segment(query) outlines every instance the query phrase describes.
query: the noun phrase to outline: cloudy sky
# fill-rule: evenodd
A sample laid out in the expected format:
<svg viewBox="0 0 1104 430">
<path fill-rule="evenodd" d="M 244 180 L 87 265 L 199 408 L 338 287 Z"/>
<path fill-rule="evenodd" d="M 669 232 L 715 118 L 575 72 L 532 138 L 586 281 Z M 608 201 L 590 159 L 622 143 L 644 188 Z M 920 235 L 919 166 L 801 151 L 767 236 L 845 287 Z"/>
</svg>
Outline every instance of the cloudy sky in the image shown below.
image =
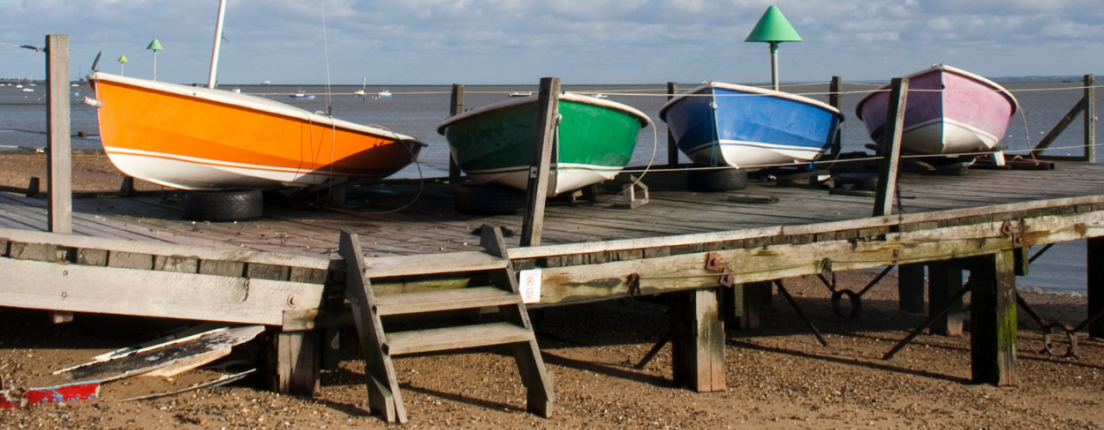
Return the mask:
<svg viewBox="0 0 1104 430">
<path fill-rule="evenodd" d="M 334 84 L 382 83 L 387 84 L 530 84 L 545 76 L 557 76 L 570 84 L 620 84 L 705 81 L 770 82 L 768 45 L 742 42 L 769 4 L 777 4 L 805 41 L 780 46 L 782 82 L 823 81 L 836 74 L 849 81 L 884 80 L 943 62 L 990 77 L 1104 74 L 1104 2 L 1098 0 L 428 0 L 228 0 L 220 78 L 223 83 L 325 84 L 328 70 Z M 71 34 L 73 75 L 87 73 L 97 52 L 104 51 L 99 69 L 118 74 L 120 55 L 127 55 L 126 76 L 151 77 L 153 55 L 144 48 L 156 37 L 165 48 L 157 57 L 158 80 L 177 82 L 206 82 L 218 0 L 0 0 L 0 43 L 42 45 L 45 34 Z M 0 44 L 0 77 L 43 78 L 44 67 L 41 53 Z"/>
</svg>

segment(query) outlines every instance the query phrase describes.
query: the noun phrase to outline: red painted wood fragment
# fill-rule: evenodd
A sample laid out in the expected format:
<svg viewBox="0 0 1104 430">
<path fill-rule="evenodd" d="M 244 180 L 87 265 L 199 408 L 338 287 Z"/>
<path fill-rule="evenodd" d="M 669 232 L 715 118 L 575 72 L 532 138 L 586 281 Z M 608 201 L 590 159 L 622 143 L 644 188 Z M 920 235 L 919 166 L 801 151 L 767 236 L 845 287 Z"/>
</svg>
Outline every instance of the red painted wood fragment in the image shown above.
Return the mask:
<svg viewBox="0 0 1104 430">
<path fill-rule="evenodd" d="M 96 399 L 99 393 L 100 385 L 99 381 L 83 382 L 72 384 L 41 388 L 36 388 L 28 389 L 23 395 L 21 401 L 22 406 L 32 405 L 42 403 L 57 403 L 81 400 Z"/>
<path fill-rule="evenodd" d="M 10 398 L 10 390 L 4 390 L 0 392 L 0 408 L 4 408 L 9 409 L 20 407 L 20 403 L 17 401 L 12 401 Z"/>
</svg>

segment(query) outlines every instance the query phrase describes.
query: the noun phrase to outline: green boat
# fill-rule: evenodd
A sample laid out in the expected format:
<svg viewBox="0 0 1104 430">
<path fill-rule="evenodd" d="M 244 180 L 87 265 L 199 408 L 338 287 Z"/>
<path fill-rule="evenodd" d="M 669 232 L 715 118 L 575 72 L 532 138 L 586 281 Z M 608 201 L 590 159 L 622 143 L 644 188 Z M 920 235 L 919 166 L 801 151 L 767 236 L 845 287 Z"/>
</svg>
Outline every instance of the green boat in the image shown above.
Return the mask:
<svg viewBox="0 0 1104 430">
<path fill-rule="evenodd" d="M 558 127 L 549 180 L 549 196 L 611 179 L 629 162 L 636 143 L 639 130 L 652 122 L 645 114 L 627 105 L 577 94 L 565 93 L 559 97 L 558 109 L 561 119 Z M 527 189 L 534 124 L 537 114 L 537 100 L 532 98 L 507 101 L 486 106 L 453 116 L 439 126 L 437 131 L 447 138 L 453 155 L 462 169 L 477 183 L 496 183 L 522 190 Z"/>
</svg>

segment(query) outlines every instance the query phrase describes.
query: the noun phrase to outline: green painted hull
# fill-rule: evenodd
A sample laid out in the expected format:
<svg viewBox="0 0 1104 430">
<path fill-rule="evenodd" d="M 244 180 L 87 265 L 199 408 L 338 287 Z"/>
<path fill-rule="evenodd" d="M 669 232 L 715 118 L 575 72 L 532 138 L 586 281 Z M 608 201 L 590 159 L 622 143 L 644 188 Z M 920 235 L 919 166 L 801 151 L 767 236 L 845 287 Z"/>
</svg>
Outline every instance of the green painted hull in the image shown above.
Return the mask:
<svg viewBox="0 0 1104 430">
<path fill-rule="evenodd" d="M 553 162 L 555 166 L 553 194 L 574 189 L 611 178 L 629 162 L 641 127 L 648 124 L 647 118 L 632 108 L 610 102 L 592 103 L 579 96 L 559 100 L 558 110 L 561 116 Z M 499 183 L 524 190 L 527 183 L 537 106 L 535 100 L 522 103 L 508 102 L 473 111 L 454 118 L 440 127 L 438 131 L 446 136 L 454 156 L 461 168 L 479 183 Z"/>
</svg>

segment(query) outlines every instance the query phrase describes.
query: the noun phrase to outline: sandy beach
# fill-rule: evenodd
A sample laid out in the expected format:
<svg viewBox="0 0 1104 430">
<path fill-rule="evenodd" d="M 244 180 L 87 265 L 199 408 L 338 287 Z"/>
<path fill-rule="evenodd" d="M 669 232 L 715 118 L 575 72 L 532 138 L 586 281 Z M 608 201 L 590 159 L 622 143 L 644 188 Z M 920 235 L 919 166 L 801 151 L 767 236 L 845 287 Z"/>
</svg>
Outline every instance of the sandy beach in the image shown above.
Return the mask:
<svg viewBox="0 0 1104 430">
<path fill-rule="evenodd" d="M 395 363 L 412 428 L 851 428 L 1099 428 L 1104 425 L 1104 340 L 1080 338 L 1076 358 L 1042 355 L 1042 337 L 1035 322 L 1019 311 L 1019 385 L 1007 389 L 970 383 L 970 334 L 956 338 L 923 334 L 889 361 L 880 357 L 927 316 L 897 311 L 896 279 L 889 276 L 865 295 L 861 321 L 833 317 L 828 291 L 815 277 L 785 280 L 799 305 L 828 339 L 828 348 L 819 344 L 786 301 L 777 295 L 762 321 L 762 328 L 751 333 L 728 331 L 726 346 L 726 392 L 698 393 L 672 385 L 670 345 L 641 371 L 633 367 L 668 330 L 664 305 L 652 301 L 626 300 L 533 311 L 538 337 L 548 368 L 554 375 L 556 398 L 552 419 L 543 419 L 524 412 L 525 394 L 511 357 L 496 348 L 398 358 Z M 369 414 L 361 361 L 353 330 L 343 331 L 340 369 L 323 373 L 319 398 L 284 396 L 254 388 L 254 381 L 153 400 L 123 402 L 131 396 L 183 388 L 210 374 L 197 371 L 170 380 L 136 377 L 105 383 L 98 400 L 0 410 L 0 428 L 254 428 L 383 428 L 389 426 Z M 89 361 L 96 354 L 148 340 L 156 333 L 187 322 L 79 314 L 73 323 L 48 325 L 46 311 L 7 309 L 0 314 L 0 325 L 7 334 L 0 342 L 0 375 L 12 394 L 53 381 L 51 371 Z M 1046 319 L 1078 324 L 1086 316 L 1086 300 L 1080 295 L 1028 290 L 1020 292 Z M 74 155 L 74 190 L 115 190 L 123 178 L 102 155 Z M 45 178 L 45 160 L 42 154 L 1 154 L 0 185 L 25 186 L 30 175 Z M 874 272 L 839 273 L 840 286 L 857 290 L 876 276 Z M 160 189 L 155 185 L 139 182 L 138 189 Z M 249 358 L 251 347 L 237 352 Z"/>
</svg>

